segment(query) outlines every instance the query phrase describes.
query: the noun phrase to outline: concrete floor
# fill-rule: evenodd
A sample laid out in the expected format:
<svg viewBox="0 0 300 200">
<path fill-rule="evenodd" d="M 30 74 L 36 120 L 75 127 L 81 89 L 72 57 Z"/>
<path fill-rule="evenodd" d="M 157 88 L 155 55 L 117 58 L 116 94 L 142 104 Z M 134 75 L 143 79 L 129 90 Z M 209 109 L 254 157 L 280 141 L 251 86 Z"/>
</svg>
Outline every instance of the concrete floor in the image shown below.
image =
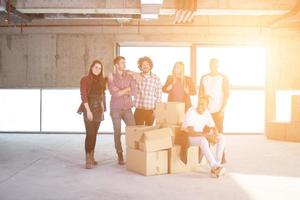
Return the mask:
<svg viewBox="0 0 300 200">
<path fill-rule="evenodd" d="M 0 200 L 28 200 L 61 199 L 75 200 L 79 199 L 96 200 L 133 199 L 141 200 L 154 199 L 226 199 L 230 200 L 277 199 L 300 200 L 300 143 L 292 143 L 267 140 L 264 136 L 227 136 L 227 175 L 219 179 L 212 178 L 206 173 L 208 169 L 206 165 L 198 172 L 147 177 L 127 171 L 124 166 L 117 165 L 113 145 L 113 137 L 109 135 L 98 135 L 96 158 L 101 162 L 99 166 L 92 170 L 83 169 L 84 158 L 83 147 L 84 135 L 41 135 L 19 134 L 0 134 Z"/>
</svg>

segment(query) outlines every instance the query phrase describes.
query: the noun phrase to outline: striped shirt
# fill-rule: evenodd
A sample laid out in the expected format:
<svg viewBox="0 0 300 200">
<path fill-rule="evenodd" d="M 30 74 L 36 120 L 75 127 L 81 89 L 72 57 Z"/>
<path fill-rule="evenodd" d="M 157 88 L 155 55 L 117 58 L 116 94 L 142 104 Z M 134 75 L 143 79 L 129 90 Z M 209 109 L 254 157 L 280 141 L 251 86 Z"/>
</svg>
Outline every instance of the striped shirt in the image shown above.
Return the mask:
<svg viewBox="0 0 300 200">
<path fill-rule="evenodd" d="M 151 75 L 147 75 L 145 76 L 141 74 L 139 75 L 142 76 L 141 81 L 138 82 L 137 87 L 137 93 L 134 102 L 135 107 L 140 109 L 151 110 L 155 109 L 155 107 L 156 103 L 161 101 L 162 91 L 162 85 L 158 76 L 152 73 L 149 74 Z"/>
</svg>

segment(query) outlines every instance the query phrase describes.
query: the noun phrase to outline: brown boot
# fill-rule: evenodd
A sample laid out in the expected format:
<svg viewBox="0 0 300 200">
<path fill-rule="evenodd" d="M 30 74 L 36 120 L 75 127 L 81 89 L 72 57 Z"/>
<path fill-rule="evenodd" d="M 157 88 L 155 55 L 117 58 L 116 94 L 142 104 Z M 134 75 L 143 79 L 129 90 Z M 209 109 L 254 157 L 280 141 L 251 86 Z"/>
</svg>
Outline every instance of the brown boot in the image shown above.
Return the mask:
<svg viewBox="0 0 300 200">
<path fill-rule="evenodd" d="M 188 158 L 186 157 L 188 157 L 187 153 L 188 155 L 188 148 L 187 148 L 183 146 L 181 146 L 180 153 L 180 158 L 183 163 L 187 164 L 187 162 Z"/>
<path fill-rule="evenodd" d="M 211 173 L 213 177 L 218 178 L 223 175 L 225 174 L 225 167 L 221 166 L 217 167 L 216 167 L 212 169 L 211 168 Z"/>
<path fill-rule="evenodd" d="M 118 154 L 118 164 L 120 165 L 124 165 L 125 163 L 123 158 L 123 154 L 124 153 L 120 152 Z"/>
<path fill-rule="evenodd" d="M 98 165 L 98 162 L 95 160 L 94 155 L 94 151 L 95 150 L 91 151 L 91 156 L 92 164 L 94 165 Z"/>
<path fill-rule="evenodd" d="M 93 165 L 91 157 L 91 153 L 86 153 L 86 169 L 92 169 Z"/>
</svg>

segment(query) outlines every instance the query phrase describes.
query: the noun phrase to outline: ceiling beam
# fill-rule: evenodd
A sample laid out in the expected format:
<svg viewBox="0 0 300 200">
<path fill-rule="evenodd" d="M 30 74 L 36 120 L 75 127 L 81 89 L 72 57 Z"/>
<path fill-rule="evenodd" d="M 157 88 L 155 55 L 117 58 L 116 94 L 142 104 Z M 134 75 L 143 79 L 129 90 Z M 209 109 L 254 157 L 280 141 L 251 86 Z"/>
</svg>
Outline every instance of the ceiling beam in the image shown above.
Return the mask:
<svg viewBox="0 0 300 200">
<path fill-rule="evenodd" d="M 293 21 L 295 21 L 295 17 L 296 19 L 296 20 L 300 21 L 300 16 L 298 17 L 296 17 L 300 12 L 300 1 L 295 7 L 288 12 L 284 14 L 276 19 L 268 23 L 268 25 L 273 26 L 283 22 L 284 23 L 290 19 Z"/>
<path fill-rule="evenodd" d="M 101 9 L 93 8 L 76 9 L 70 8 L 25 8 L 21 9 L 16 9 L 25 14 L 141 14 L 141 10 L 133 8 L 132 9 L 128 8 L 124 9 L 123 8 L 119 9 L 113 9 L 99 8 Z M 281 15 L 285 14 L 289 12 L 288 10 L 262 10 L 240 9 L 198 9 L 195 13 L 196 16 L 272 16 Z M 177 9 L 165 9 L 161 8 L 160 11 L 160 15 L 174 15 Z"/>
</svg>

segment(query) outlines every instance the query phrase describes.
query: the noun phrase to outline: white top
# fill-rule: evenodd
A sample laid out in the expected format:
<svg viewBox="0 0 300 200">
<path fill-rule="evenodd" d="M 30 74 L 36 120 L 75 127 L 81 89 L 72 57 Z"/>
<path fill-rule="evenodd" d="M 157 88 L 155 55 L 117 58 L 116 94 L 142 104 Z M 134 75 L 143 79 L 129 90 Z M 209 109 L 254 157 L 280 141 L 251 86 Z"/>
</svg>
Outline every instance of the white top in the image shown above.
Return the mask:
<svg viewBox="0 0 300 200">
<path fill-rule="evenodd" d="M 209 98 L 208 109 L 210 113 L 213 113 L 218 112 L 221 110 L 223 103 L 224 94 L 223 87 L 223 82 L 225 77 L 221 74 L 214 76 L 210 76 L 212 75 L 208 74 L 203 77 L 202 82 L 205 90 L 205 94 L 210 97 Z"/>
<path fill-rule="evenodd" d="M 199 132 L 203 132 L 203 130 L 205 126 L 206 125 L 211 128 L 215 127 L 215 124 L 213 119 L 211 115 L 208 110 L 206 110 L 201 114 L 198 113 L 196 109 L 197 108 L 192 107 L 186 112 L 182 126 L 182 128 L 186 129 L 189 127 L 193 127 L 194 131 Z"/>
</svg>

